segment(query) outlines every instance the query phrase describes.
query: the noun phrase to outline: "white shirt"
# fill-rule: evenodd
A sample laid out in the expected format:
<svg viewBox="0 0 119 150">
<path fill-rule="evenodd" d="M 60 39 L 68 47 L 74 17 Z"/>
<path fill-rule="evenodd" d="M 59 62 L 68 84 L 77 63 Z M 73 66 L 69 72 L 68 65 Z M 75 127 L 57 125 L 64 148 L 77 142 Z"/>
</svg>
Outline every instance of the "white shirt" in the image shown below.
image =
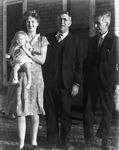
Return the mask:
<svg viewBox="0 0 119 150">
<path fill-rule="evenodd" d="M 103 41 L 105 37 L 108 33 L 108 30 L 106 33 L 102 34 L 102 35 Z"/>
<path fill-rule="evenodd" d="M 59 31 L 56 35 L 56 36 L 58 40 L 59 35 L 62 34 L 61 39 L 62 40 L 68 35 L 69 31 L 68 31 L 64 33 L 59 33 Z"/>
<path fill-rule="evenodd" d="M 105 38 L 105 37 L 108 33 L 108 30 L 107 32 L 103 34 L 100 36 L 99 37 L 98 46 L 99 48 L 102 44 Z"/>
</svg>

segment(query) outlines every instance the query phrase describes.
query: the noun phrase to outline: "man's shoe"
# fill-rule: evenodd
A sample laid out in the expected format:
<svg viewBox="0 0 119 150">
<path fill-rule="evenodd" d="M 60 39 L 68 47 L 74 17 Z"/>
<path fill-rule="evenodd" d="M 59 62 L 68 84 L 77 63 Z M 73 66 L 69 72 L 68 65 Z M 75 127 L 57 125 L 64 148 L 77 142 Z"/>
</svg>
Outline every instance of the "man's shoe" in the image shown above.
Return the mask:
<svg viewBox="0 0 119 150">
<path fill-rule="evenodd" d="M 58 148 L 54 147 L 52 147 L 51 150 L 60 150 Z"/>
<path fill-rule="evenodd" d="M 60 140 L 59 139 L 57 146 L 58 149 L 65 150 L 74 150 L 74 148 L 69 142 L 65 142 L 65 139 L 64 141 Z"/>
<path fill-rule="evenodd" d="M 33 145 L 32 148 L 32 150 L 40 150 L 40 149 L 37 145 Z"/>
<path fill-rule="evenodd" d="M 51 150 L 59 150 L 57 147 L 57 145 L 55 145 L 51 147 Z"/>
<path fill-rule="evenodd" d="M 48 148 L 51 150 L 58 150 L 57 145 L 58 144 L 49 144 Z"/>
<path fill-rule="evenodd" d="M 111 146 L 109 145 L 108 140 L 102 140 L 102 150 L 111 150 Z"/>
<path fill-rule="evenodd" d="M 74 150 L 74 147 L 68 142 L 69 143 L 65 143 L 64 148 L 64 150 Z"/>
<path fill-rule="evenodd" d="M 15 147 L 15 150 L 24 150 L 24 147 L 20 148 L 19 145 L 16 149 Z"/>
<path fill-rule="evenodd" d="M 92 150 L 92 148 L 91 141 L 85 141 L 85 150 Z"/>
</svg>

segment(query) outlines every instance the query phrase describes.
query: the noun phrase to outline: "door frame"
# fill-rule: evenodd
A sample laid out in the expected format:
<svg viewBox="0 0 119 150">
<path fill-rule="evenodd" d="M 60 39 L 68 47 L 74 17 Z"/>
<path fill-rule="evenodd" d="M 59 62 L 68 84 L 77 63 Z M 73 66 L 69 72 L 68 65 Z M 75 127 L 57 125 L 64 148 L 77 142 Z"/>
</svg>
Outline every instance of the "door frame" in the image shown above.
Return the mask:
<svg viewBox="0 0 119 150">
<path fill-rule="evenodd" d="M 4 0 L 3 3 L 3 86 L 7 86 L 8 85 L 7 76 L 7 63 L 5 57 L 5 56 L 7 49 L 7 6 L 9 5 L 21 3 L 24 5 L 22 5 L 23 7 L 22 11 L 23 10 L 22 14 L 23 13 L 27 10 L 27 0 Z"/>
<path fill-rule="evenodd" d="M 93 18 L 96 11 L 96 0 L 89 0 L 89 36 L 91 37 L 95 35 L 94 21 L 94 19 Z"/>
</svg>

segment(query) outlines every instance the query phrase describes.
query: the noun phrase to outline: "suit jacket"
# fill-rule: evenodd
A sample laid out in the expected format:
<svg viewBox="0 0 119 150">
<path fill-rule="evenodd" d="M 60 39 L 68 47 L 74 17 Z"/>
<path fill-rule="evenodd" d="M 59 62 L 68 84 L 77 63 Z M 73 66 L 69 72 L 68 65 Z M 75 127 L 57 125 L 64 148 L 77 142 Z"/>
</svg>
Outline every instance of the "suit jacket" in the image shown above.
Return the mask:
<svg viewBox="0 0 119 150">
<path fill-rule="evenodd" d="M 102 44 L 100 49 L 101 51 L 100 56 L 99 69 L 99 73 L 101 80 L 103 86 L 105 90 L 110 91 L 114 91 L 115 89 L 115 85 L 119 83 L 119 82 L 117 78 L 119 74 L 119 72 L 117 68 L 116 70 L 116 66 L 118 66 L 119 62 L 119 38 L 113 34 L 112 35 L 109 31 L 105 38 Z M 85 70 L 84 83 L 87 87 L 88 86 L 89 80 L 91 76 L 92 61 L 93 59 L 94 52 L 97 48 L 97 43 L 98 37 L 97 35 L 93 37 L 89 40 L 89 42 L 87 54 L 86 66 Z"/>
<path fill-rule="evenodd" d="M 74 83 L 81 84 L 82 80 L 82 73 L 83 55 L 83 46 L 82 41 L 75 36 L 70 33 L 69 33 L 66 38 L 66 43 L 65 41 L 64 49 L 62 65 L 62 75 L 65 88 L 70 88 Z M 54 33 L 47 36 L 49 43 L 47 55 L 45 63 L 43 66 L 43 74 L 45 85 L 49 87 L 54 87 L 55 85 L 55 80 L 54 82 L 55 77 L 54 64 L 55 58 L 56 46 L 56 42 L 53 41 L 56 40 L 56 33 Z"/>
</svg>

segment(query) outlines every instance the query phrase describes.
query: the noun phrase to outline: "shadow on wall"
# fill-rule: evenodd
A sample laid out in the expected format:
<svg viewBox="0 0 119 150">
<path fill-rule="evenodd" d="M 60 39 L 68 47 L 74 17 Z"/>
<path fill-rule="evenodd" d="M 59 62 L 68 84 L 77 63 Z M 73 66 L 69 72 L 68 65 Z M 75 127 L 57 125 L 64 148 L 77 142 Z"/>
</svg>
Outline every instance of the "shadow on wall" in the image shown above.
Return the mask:
<svg viewBox="0 0 119 150">
<path fill-rule="evenodd" d="M 83 40 L 83 45 L 84 49 L 83 56 L 85 60 L 86 57 L 87 49 L 89 38 L 89 29 L 71 29 L 71 31 L 70 29 L 71 33 L 75 34 L 76 36 Z"/>
</svg>

